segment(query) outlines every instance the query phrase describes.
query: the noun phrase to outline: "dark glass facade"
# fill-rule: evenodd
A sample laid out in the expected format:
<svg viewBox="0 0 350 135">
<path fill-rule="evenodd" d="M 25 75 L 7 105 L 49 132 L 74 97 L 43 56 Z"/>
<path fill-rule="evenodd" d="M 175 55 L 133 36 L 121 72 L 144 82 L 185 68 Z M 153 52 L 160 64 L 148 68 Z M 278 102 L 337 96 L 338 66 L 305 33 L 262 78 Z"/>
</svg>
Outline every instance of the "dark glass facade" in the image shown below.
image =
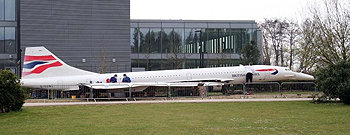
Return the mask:
<svg viewBox="0 0 350 135">
<path fill-rule="evenodd" d="M 200 38 L 200 34 L 195 32 L 195 31 L 199 29 L 186 29 L 166 28 L 131 28 L 131 47 L 132 53 L 195 53 L 199 53 L 199 45 L 200 39 L 204 45 L 204 52 L 209 53 L 213 53 L 215 54 L 224 52 L 229 53 L 235 53 L 239 54 L 244 45 L 256 40 L 257 36 L 257 29 L 220 29 L 214 28 L 204 29 L 200 29 L 202 32 L 201 39 Z"/>
<path fill-rule="evenodd" d="M 240 22 L 234 21 L 189 21 L 157 20 L 132 20 L 130 32 L 131 46 L 132 53 L 131 57 L 132 61 L 132 67 L 143 68 L 147 70 L 174 69 L 189 68 L 195 68 L 199 67 L 200 42 L 202 44 L 204 56 L 204 63 L 205 67 L 230 66 L 239 65 L 240 61 L 241 51 L 244 45 L 254 42 L 261 46 L 261 41 L 258 41 L 259 31 L 255 22 L 253 21 L 244 21 Z"/>
<path fill-rule="evenodd" d="M 17 13 L 16 15 L 18 1 L 16 0 L 0 0 L 0 69 L 8 69 L 15 73 L 19 73 L 18 69 L 18 42 L 17 38 L 18 34 L 17 29 Z"/>
</svg>

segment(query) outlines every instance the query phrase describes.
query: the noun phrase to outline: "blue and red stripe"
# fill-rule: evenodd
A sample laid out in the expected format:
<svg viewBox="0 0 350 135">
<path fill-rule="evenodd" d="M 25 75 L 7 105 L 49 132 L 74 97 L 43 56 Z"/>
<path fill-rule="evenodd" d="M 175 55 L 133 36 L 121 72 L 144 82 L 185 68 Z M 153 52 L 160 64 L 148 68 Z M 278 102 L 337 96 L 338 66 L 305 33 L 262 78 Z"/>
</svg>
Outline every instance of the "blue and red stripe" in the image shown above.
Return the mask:
<svg viewBox="0 0 350 135">
<path fill-rule="evenodd" d="M 38 61 L 34 61 L 36 62 L 33 62 L 26 64 L 23 65 L 23 68 L 30 69 L 34 68 L 37 64 L 38 65 L 44 64 L 49 62 Z"/>
<path fill-rule="evenodd" d="M 23 71 L 22 76 L 24 76 L 32 74 L 39 74 L 43 72 L 47 69 L 52 67 L 56 67 L 64 65 L 58 61 L 50 64 L 42 65 L 29 72 L 24 72 Z"/>
</svg>

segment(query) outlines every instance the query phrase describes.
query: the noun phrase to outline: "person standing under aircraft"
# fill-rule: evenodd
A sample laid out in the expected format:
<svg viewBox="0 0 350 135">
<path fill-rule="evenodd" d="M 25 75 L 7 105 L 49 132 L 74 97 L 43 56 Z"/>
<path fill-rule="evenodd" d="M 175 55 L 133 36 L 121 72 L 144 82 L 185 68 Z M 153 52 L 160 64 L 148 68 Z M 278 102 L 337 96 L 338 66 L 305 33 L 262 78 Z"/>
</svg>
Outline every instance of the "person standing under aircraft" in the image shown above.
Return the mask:
<svg viewBox="0 0 350 135">
<path fill-rule="evenodd" d="M 117 83 L 117 74 L 116 74 L 110 78 L 110 82 L 113 83 Z"/>
<path fill-rule="evenodd" d="M 130 83 L 131 81 L 131 79 L 125 74 L 122 76 L 124 77 L 122 81 L 123 82 L 125 82 Z"/>
</svg>

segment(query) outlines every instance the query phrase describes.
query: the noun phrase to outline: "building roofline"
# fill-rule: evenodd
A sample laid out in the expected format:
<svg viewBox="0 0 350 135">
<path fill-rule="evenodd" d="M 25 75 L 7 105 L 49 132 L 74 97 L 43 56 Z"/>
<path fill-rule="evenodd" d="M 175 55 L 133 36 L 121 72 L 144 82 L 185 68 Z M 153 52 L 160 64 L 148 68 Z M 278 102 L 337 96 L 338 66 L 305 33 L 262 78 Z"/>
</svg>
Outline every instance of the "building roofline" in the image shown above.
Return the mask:
<svg viewBox="0 0 350 135">
<path fill-rule="evenodd" d="M 180 20 L 182 19 L 175 20 L 167 19 L 169 20 L 157 19 L 130 19 L 130 22 L 133 23 L 255 23 L 256 25 L 256 21 L 254 20 Z"/>
</svg>

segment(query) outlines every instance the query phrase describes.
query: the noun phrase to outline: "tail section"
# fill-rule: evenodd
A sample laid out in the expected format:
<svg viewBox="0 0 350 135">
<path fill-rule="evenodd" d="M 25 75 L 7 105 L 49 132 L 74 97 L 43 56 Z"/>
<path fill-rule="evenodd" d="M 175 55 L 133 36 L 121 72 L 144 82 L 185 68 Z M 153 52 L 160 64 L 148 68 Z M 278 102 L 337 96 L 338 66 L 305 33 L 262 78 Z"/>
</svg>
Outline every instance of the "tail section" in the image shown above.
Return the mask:
<svg viewBox="0 0 350 135">
<path fill-rule="evenodd" d="M 23 79 L 36 78 L 57 77 L 67 76 L 82 75 L 92 75 L 97 73 L 95 73 L 75 68 L 68 65 L 61 60 L 44 47 L 27 47 L 25 51 L 24 61 L 23 66 L 22 77 Z"/>
</svg>

